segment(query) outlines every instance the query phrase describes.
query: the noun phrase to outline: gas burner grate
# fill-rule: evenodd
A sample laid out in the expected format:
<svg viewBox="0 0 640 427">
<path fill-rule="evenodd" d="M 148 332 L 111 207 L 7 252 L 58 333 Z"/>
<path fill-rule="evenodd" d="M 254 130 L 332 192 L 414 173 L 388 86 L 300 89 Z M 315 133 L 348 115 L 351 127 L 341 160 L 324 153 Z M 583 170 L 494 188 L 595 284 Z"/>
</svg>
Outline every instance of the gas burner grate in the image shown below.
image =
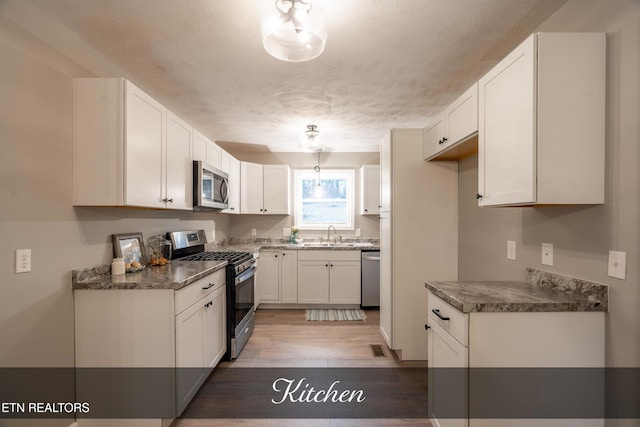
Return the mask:
<svg viewBox="0 0 640 427">
<path fill-rule="evenodd" d="M 203 252 L 195 254 L 179 259 L 182 261 L 202 261 L 223 260 L 227 260 L 231 264 L 242 262 L 251 258 L 251 254 L 248 252 Z"/>
</svg>

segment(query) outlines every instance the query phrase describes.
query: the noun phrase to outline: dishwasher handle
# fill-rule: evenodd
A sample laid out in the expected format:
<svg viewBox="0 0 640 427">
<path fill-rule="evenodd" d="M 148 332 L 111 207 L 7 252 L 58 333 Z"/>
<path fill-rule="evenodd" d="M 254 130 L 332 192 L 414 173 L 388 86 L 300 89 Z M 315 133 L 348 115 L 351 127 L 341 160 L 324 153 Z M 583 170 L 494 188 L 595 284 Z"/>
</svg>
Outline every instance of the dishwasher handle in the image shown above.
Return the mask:
<svg viewBox="0 0 640 427">
<path fill-rule="evenodd" d="M 379 256 L 362 255 L 362 259 L 365 260 L 376 261 L 380 261 L 380 256 L 378 255 Z"/>
</svg>

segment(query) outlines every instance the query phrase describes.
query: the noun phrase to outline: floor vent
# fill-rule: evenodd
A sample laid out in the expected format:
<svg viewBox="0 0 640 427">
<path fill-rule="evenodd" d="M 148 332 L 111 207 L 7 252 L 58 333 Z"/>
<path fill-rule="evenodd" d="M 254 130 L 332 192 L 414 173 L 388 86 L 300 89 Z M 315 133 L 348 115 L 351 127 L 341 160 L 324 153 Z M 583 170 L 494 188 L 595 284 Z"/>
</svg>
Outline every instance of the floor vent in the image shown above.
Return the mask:
<svg viewBox="0 0 640 427">
<path fill-rule="evenodd" d="M 387 357 L 383 350 L 383 348 L 381 345 L 377 344 L 370 344 L 370 347 L 374 357 Z"/>
</svg>

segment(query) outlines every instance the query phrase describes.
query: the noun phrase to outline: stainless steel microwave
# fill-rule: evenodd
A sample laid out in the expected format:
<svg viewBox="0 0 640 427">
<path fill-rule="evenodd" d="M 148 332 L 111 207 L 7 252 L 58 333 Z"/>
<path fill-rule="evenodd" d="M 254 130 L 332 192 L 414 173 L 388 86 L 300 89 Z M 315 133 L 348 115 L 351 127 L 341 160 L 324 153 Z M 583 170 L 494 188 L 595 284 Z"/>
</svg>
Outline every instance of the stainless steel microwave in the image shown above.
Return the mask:
<svg viewBox="0 0 640 427">
<path fill-rule="evenodd" d="M 228 174 L 223 171 L 204 162 L 195 160 L 193 163 L 193 175 L 194 179 L 193 188 L 193 206 L 194 210 L 222 210 L 228 208 Z"/>
</svg>

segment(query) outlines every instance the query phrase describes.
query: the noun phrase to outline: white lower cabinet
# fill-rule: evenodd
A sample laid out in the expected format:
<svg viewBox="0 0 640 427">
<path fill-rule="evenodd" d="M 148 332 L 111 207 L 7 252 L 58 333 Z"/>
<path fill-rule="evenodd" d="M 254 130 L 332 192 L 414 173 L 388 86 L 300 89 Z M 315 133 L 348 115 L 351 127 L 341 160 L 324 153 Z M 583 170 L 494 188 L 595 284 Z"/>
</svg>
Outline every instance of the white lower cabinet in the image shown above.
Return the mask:
<svg viewBox="0 0 640 427">
<path fill-rule="evenodd" d="M 83 289 L 74 291 L 75 315 L 75 349 L 76 367 L 125 368 L 176 368 L 175 390 L 166 390 L 175 397 L 176 414 L 180 415 L 210 373 L 226 352 L 226 283 L 225 270 L 221 269 L 179 290 L 165 289 Z M 77 419 L 78 426 L 131 426 L 142 420 L 110 419 L 106 425 L 104 420 L 94 419 Z M 165 420 L 146 419 L 142 425 L 149 426 L 169 425 Z"/>
<path fill-rule="evenodd" d="M 304 250 L 298 252 L 298 303 L 307 304 L 360 304 L 361 300 L 360 271 L 360 251 L 348 250 Z"/>
<path fill-rule="evenodd" d="M 260 252 L 260 268 L 258 268 L 258 273 L 257 290 L 259 303 L 297 303 L 297 285 L 298 281 L 297 270 L 297 250 L 264 250 Z"/>
<path fill-rule="evenodd" d="M 482 383 L 469 373 L 477 368 L 604 368 L 604 312 L 482 312 L 462 313 L 429 291 L 428 295 L 429 329 L 428 339 L 429 357 L 429 418 L 434 427 L 595 427 L 604 427 L 604 419 L 522 419 L 506 418 L 500 419 L 470 418 L 469 408 L 480 409 L 478 401 L 484 399 L 486 379 Z M 593 404 L 598 398 L 604 406 L 604 382 L 594 389 L 602 391 L 602 395 L 589 402 Z M 531 393 L 523 384 L 522 394 Z M 467 414 L 466 418 L 452 418 L 460 414 Z M 569 369 L 558 369 L 561 374 Z M 555 392 L 549 389 L 545 394 Z"/>
</svg>

